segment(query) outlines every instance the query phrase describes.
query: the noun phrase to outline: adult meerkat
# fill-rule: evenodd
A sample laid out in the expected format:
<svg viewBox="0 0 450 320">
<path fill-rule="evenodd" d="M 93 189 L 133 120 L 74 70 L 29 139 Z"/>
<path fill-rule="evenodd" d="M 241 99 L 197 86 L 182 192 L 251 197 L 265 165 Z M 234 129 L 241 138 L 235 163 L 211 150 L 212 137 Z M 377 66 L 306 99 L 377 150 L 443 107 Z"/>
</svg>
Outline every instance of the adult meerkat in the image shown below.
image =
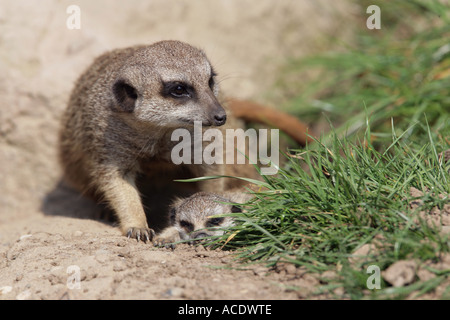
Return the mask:
<svg viewBox="0 0 450 320">
<path fill-rule="evenodd" d="M 231 192 L 219 193 L 199 192 L 187 198 L 175 200 L 171 206 L 169 212 L 171 225 L 158 234 L 154 240 L 154 244 L 160 246 L 166 246 L 175 247 L 174 243 L 183 240 L 196 240 L 223 235 L 225 228 L 233 226 L 233 217 L 225 215 L 232 213 L 241 212 L 241 208 L 232 204 L 235 203 L 243 203 L 251 198 L 249 195 L 241 192 Z"/>
<path fill-rule="evenodd" d="M 79 78 L 71 94 L 67 108 L 63 116 L 59 139 L 59 156 L 67 182 L 83 193 L 107 204 L 114 211 L 123 234 L 136 239 L 151 240 L 156 234 L 146 221 L 160 211 L 164 214 L 173 196 L 184 197 L 203 190 L 219 192 L 239 185 L 239 181 L 233 184 L 222 179 L 201 181 L 194 183 L 180 183 L 173 180 L 225 174 L 225 170 L 242 170 L 248 176 L 253 175 L 248 170 L 227 165 L 207 164 L 175 165 L 171 160 L 171 150 L 177 142 L 171 141 L 172 132 L 180 127 L 192 131 L 194 121 L 200 121 L 204 128 L 232 125 L 234 120 L 228 117 L 224 108 L 218 99 L 219 91 L 215 72 L 203 51 L 178 41 L 161 41 L 148 46 L 137 46 L 108 52 L 95 59 L 93 63 Z M 143 210 L 155 205 L 160 205 L 158 209 Z"/>
</svg>

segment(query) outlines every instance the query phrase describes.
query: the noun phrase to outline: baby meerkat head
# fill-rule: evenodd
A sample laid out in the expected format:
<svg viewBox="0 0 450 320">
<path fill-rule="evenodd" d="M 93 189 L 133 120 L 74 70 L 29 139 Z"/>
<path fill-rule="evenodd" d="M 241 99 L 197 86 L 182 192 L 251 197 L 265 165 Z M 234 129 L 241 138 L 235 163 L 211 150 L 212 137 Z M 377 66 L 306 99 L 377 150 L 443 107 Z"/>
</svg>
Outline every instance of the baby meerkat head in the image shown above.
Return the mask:
<svg viewBox="0 0 450 320">
<path fill-rule="evenodd" d="M 241 208 L 227 203 L 231 201 L 218 195 L 204 192 L 199 192 L 186 199 L 177 200 L 171 208 L 170 215 L 172 224 L 179 232 L 180 238 L 184 240 L 205 238 L 213 236 L 218 236 L 223 235 L 225 228 L 233 225 L 233 218 L 228 216 L 220 217 L 213 217 L 216 215 L 239 212 L 241 212 Z"/>
<path fill-rule="evenodd" d="M 185 43 L 177 41 L 161 41 L 149 46 L 139 48 L 134 51 L 124 60 L 112 86 L 113 95 L 115 99 L 115 110 L 124 113 L 128 120 L 134 121 L 145 124 L 167 128 L 192 127 L 195 121 L 199 121 L 205 126 L 220 126 L 226 123 L 226 112 L 218 101 L 219 88 L 216 80 L 217 76 L 204 52 Z"/>
</svg>

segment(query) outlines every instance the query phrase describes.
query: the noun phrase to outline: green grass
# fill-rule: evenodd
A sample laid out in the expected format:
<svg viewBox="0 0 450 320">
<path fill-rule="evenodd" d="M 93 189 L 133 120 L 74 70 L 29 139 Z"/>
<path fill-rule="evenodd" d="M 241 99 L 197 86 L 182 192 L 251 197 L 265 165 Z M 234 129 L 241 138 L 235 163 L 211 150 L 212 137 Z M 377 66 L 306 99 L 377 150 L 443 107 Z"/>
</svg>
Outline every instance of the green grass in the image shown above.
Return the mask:
<svg viewBox="0 0 450 320">
<path fill-rule="evenodd" d="M 290 157 L 290 162 L 286 169 L 281 169 L 278 177 L 266 177 L 265 186 L 267 190 L 257 193 L 255 200 L 246 206 L 247 212 L 235 215 L 238 222 L 218 244 L 222 245 L 232 233 L 233 238 L 225 244 L 228 249 L 237 249 L 238 258 L 246 262 L 257 261 L 272 265 L 282 261 L 287 261 L 314 273 L 340 268 L 341 283 L 352 297 L 359 298 L 366 285 L 367 275 L 361 271 L 374 263 L 382 270 L 397 260 L 415 258 L 423 260 L 434 259 L 444 252 L 450 252 L 449 239 L 424 223 L 414 223 L 415 213 L 407 204 L 413 199 L 409 192 L 411 186 L 421 190 L 429 189 L 434 191 L 423 196 L 426 203 L 424 208 L 441 207 L 449 201 L 448 196 L 442 200 L 437 194 L 449 194 L 449 164 L 445 167 L 434 151 L 439 146 L 432 139 L 421 147 L 405 143 L 401 137 L 395 137 L 393 142 L 382 152 L 376 150 L 369 138 L 370 131 L 366 130 L 366 141 L 352 143 L 346 138 L 340 139 L 335 135 L 330 145 L 326 146 L 317 141 L 318 147 L 299 152 L 295 157 Z M 354 250 L 367 243 L 371 243 L 381 237 L 377 253 L 365 259 L 363 265 L 351 266 L 348 259 Z"/>
<path fill-rule="evenodd" d="M 449 202 L 450 184 L 450 163 L 445 164 L 439 154 L 450 147 L 450 10 L 434 1 L 379 2 L 383 16 L 382 30 L 371 33 L 367 30 L 360 30 L 344 52 L 327 54 L 289 62 L 281 76 L 291 80 L 293 75 L 301 75 L 304 70 L 317 69 L 316 77 L 297 85 L 281 81 L 278 85 L 287 87 L 286 92 L 302 92 L 294 96 L 289 96 L 289 110 L 303 118 L 312 122 L 326 118 L 334 125 L 329 132 L 302 150 L 293 150 L 286 166 L 274 177 L 264 176 L 265 190 L 255 194 L 255 199 L 246 205 L 246 212 L 235 215 L 237 223 L 227 234 L 215 241 L 216 245 L 235 250 L 238 258 L 245 263 L 263 263 L 272 266 L 280 262 L 289 262 L 316 275 L 331 270 L 337 275 L 332 279 L 323 281 L 317 292 L 335 296 L 335 288 L 345 289 L 337 298 L 403 298 L 430 292 L 450 278 L 450 270 L 433 270 L 437 277 L 426 281 L 416 280 L 407 286 L 395 288 L 382 280 L 382 290 L 368 290 L 366 284 L 369 276 L 366 272 L 368 265 L 375 265 L 384 270 L 398 260 L 415 259 L 420 262 L 438 261 L 443 254 L 450 252 L 450 239 L 436 228 L 416 219 L 418 211 L 409 207 L 411 186 L 424 191 L 422 210 L 430 210 L 434 207 L 441 208 Z M 371 243 L 377 246 L 376 250 L 357 263 L 350 263 L 349 258 L 356 249 Z M 361 4 L 361 16 L 365 18 L 365 6 Z M 450 293 L 448 289 L 441 297 L 449 299 Z M 414 25 L 418 20 L 425 26 L 421 28 Z"/>
<path fill-rule="evenodd" d="M 384 133 L 390 131 L 390 118 L 394 118 L 398 131 L 417 121 L 425 122 L 423 116 L 425 112 L 432 130 L 438 130 L 447 123 L 450 106 L 449 88 L 450 46 L 450 11 L 447 7 L 431 7 L 433 1 L 420 1 L 435 10 L 427 10 L 411 1 L 398 1 L 394 2 L 380 1 L 382 16 L 382 29 L 376 31 L 365 29 L 362 21 L 354 27 L 359 31 L 353 42 L 346 44 L 346 51 L 342 53 L 332 52 L 300 60 L 293 60 L 287 63 L 282 73 L 279 85 L 287 87 L 286 91 L 296 92 L 296 96 L 287 96 L 287 109 L 304 119 L 314 122 L 326 115 L 335 125 L 344 124 L 337 129 L 340 134 L 345 129 L 349 135 L 365 124 L 366 113 L 370 115 L 371 125 Z M 301 80 L 295 82 L 289 81 L 296 76 L 303 80 L 303 73 L 315 71 L 315 76 L 304 84 Z M 423 127 L 419 126 L 409 131 L 409 135 L 426 132 Z M 422 30 L 414 32 L 410 30 L 413 23 L 424 24 Z M 360 7 L 362 19 L 367 17 L 364 10 L 367 6 Z M 397 14 L 405 20 L 395 19 Z M 385 20 L 392 20 L 390 26 Z M 428 26 L 438 24 L 433 29 Z M 393 17 L 383 18 L 387 15 Z"/>
</svg>

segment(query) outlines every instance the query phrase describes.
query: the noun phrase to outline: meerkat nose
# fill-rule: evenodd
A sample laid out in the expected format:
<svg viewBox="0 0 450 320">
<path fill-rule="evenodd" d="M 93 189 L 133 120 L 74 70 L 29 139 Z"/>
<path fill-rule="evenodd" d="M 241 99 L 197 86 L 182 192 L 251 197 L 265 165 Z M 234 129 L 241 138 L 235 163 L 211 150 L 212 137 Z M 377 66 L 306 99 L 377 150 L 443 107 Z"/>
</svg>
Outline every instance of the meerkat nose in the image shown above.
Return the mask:
<svg viewBox="0 0 450 320">
<path fill-rule="evenodd" d="M 214 118 L 214 124 L 217 126 L 221 126 L 225 124 L 226 122 L 227 117 L 226 114 L 218 114 L 220 115 L 215 115 Z"/>
</svg>

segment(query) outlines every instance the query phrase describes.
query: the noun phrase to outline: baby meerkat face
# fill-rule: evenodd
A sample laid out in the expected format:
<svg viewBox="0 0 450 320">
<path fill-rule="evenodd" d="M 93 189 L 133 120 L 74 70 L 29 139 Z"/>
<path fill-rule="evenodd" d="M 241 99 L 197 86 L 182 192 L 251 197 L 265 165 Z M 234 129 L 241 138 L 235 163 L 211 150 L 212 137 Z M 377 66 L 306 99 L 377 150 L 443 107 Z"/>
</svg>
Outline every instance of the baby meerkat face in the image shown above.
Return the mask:
<svg viewBox="0 0 450 320">
<path fill-rule="evenodd" d="M 200 50 L 179 41 L 161 41 L 150 46 L 142 48 L 133 53 L 119 74 L 113 85 L 113 92 L 120 111 L 132 114 L 137 121 L 167 128 L 192 127 L 195 121 L 200 121 L 203 126 L 220 126 L 226 123 L 226 112 L 218 101 L 219 88 L 217 82 L 217 76 L 205 54 Z"/>
<path fill-rule="evenodd" d="M 214 216 L 236 212 L 240 212 L 240 208 L 226 203 L 231 201 L 211 193 L 199 192 L 186 199 L 178 200 L 171 210 L 171 221 L 180 234 L 180 238 L 184 240 L 205 238 L 223 235 L 224 229 L 233 225 L 233 218 L 228 216 L 220 217 Z"/>
</svg>

